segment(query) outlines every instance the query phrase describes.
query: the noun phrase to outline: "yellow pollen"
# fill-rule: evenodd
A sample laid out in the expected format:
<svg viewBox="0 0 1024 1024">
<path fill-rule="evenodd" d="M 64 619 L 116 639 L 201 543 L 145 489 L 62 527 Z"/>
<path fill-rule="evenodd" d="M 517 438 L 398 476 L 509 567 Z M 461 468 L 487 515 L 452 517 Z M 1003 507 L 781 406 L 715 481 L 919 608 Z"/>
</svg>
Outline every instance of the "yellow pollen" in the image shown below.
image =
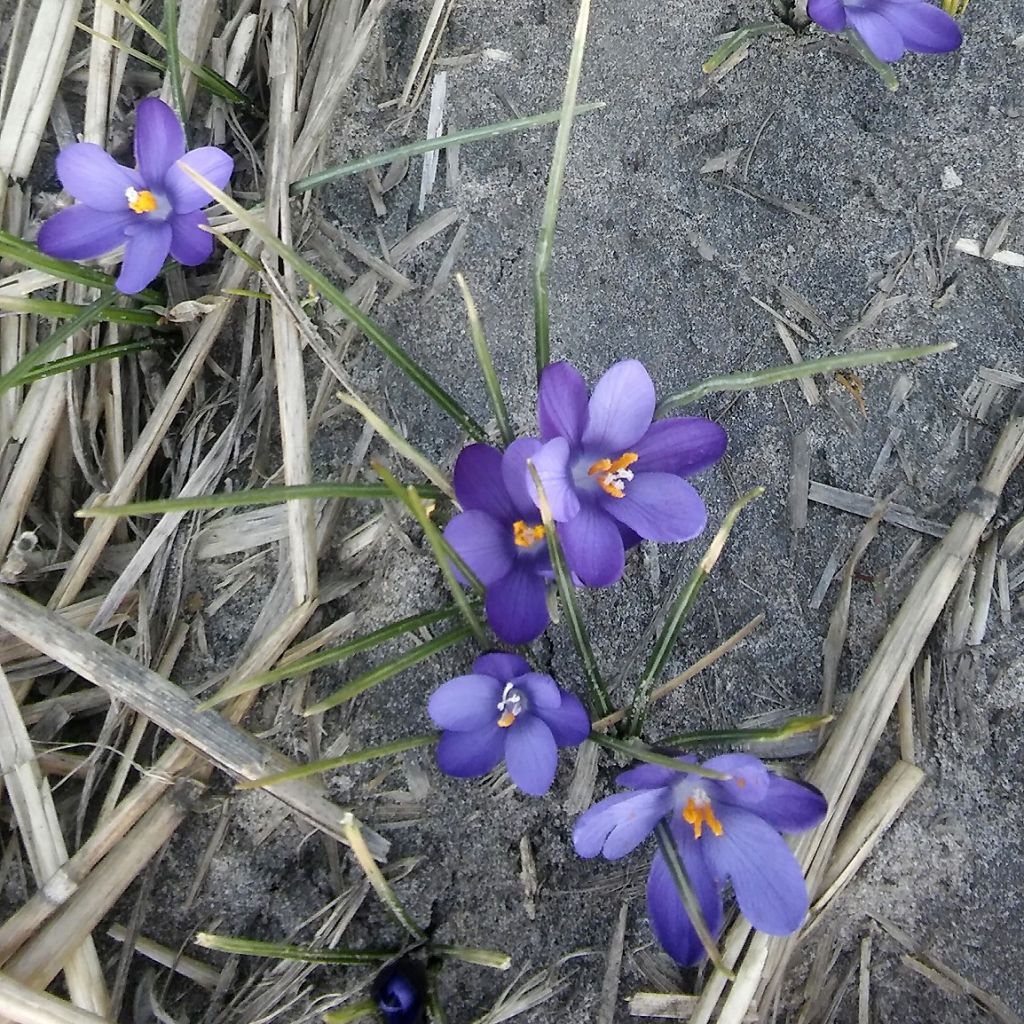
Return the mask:
<svg viewBox="0 0 1024 1024">
<path fill-rule="evenodd" d="M 682 812 L 683 819 L 692 826 L 695 839 L 700 839 L 702 834 L 704 824 L 706 823 L 713 834 L 717 837 L 723 836 L 723 827 L 715 816 L 710 802 L 698 803 L 690 796 Z"/>
<path fill-rule="evenodd" d="M 627 451 L 614 460 L 604 458 L 596 461 L 588 470 L 588 475 L 597 476 L 597 482 L 606 493 L 615 498 L 621 498 L 625 496 L 623 484 L 633 478 L 633 473 L 628 467 L 637 461 L 639 457 L 637 453 Z"/>
<path fill-rule="evenodd" d="M 514 724 L 516 720 L 515 714 L 511 710 L 506 710 L 497 721 L 497 725 L 502 728 L 507 728 Z"/>
<path fill-rule="evenodd" d="M 514 542 L 518 547 L 529 548 L 544 539 L 545 533 L 545 529 L 543 525 L 539 525 L 531 527 L 523 520 L 519 520 L 513 524 Z"/>
<path fill-rule="evenodd" d="M 125 192 L 125 196 L 128 201 L 129 208 L 134 212 L 139 214 L 156 211 L 158 204 L 156 198 L 153 193 L 147 190 L 139 191 L 130 186 Z"/>
</svg>

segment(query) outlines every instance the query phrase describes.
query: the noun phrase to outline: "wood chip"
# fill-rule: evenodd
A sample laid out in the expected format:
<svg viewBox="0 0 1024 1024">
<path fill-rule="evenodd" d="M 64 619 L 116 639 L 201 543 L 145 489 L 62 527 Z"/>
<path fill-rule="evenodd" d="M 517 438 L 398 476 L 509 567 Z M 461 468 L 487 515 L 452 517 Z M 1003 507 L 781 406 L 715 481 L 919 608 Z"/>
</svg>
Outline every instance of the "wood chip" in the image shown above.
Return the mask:
<svg viewBox="0 0 1024 1024">
<path fill-rule="evenodd" d="M 795 532 L 806 528 L 808 520 L 810 457 L 808 438 L 808 432 L 805 428 L 794 435 L 791 460 L 789 499 L 790 527 Z"/>
</svg>

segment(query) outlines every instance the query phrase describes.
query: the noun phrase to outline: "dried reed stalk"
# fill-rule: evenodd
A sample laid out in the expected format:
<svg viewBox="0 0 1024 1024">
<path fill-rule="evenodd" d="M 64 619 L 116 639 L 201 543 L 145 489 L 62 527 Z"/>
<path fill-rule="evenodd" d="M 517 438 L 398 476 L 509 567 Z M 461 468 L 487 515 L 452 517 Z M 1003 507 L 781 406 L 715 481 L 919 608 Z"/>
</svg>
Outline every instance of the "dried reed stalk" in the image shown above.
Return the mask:
<svg viewBox="0 0 1024 1024">
<path fill-rule="evenodd" d="M 0 1003 L 3 1009 L 16 1024 L 114 1024 L 110 1019 L 76 1007 L 65 1001 L 49 994 L 36 992 L 5 974 L 0 973 Z"/>
</svg>

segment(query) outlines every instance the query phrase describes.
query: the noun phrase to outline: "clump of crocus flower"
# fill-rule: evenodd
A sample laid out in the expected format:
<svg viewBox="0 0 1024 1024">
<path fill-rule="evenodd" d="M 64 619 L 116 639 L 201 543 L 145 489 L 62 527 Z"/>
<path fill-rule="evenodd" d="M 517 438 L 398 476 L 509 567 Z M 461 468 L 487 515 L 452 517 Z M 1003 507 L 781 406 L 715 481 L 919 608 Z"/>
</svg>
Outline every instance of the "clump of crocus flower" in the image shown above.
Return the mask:
<svg viewBox="0 0 1024 1024">
<path fill-rule="evenodd" d="M 828 31 L 836 33 L 850 28 L 856 31 L 873 54 L 882 62 L 898 61 L 906 51 L 922 53 L 944 53 L 957 49 L 962 41 L 961 29 L 953 17 L 925 0 L 808 0 L 808 13 L 812 20 Z"/>
<path fill-rule="evenodd" d="M 801 925 L 808 908 L 808 894 L 800 867 L 780 832 L 800 832 L 820 824 L 828 810 L 825 797 L 813 786 L 784 778 L 770 771 L 759 759 L 748 755 L 730 754 L 709 759 L 703 766 L 727 778 L 708 778 L 647 763 L 621 773 L 616 782 L 630 792 L 611 795 L 587 810 L 577 821 L 573 835 L 575 850 L 585 859 L 600 854 L 611 860 L 621 858 L 641 844 L 662 819 L 666 819 L 709 930 L 717 937 L 723 923 L 722 890 L 729 879 L 740 908 L 754 927 L 773 935 L 789 935 Z M 660 849 L 653 859 L 647 883 L 647 903 L 652 928 L 660 944 L 680 965 L 691 966 L 703 959 L 704 949 L 688 918 Z M 696 764 L 694 758 L 679 758 L 680 763 Z"/>
<path fill-rule="evenodd" d="M 545 586 L 553 574 L 543 526 L 527 487 L 527 461 L 541 446 L 534 438 L 520 438 L 503 453 L 486 444 L 474 444 L 462 450 L 454 468 L 453 483 L 458 502 L 465 511 L 451 519 L 443 534 L 486 588 L 485 610 L 488 620 L 498 637 L 509 645 L 532 642 L 545 630 L 549 620 Z"/>
<path fill-rule="evenodd" d="M 425 973 L 420 964 L 409 960 L 401 960 L 386 968 L 377 976 L 372 987 L 372 994 L 385 1024 L 420 1024 L 423 1019 L 426 986 Z"/>
<path fill-rule="evenodd" d="M 579 745 L 590 733 L 589 717 L 577 697 L 559 687 L 551 676 L 533 672 L 521 656 L 504 653 L 487 653 L 475 659 L 471 674 L 449 679 L 432 694 L 427 707 L 431 718 L 443 731 L 435 753 L 442 772 L 455 777 L 484 776 L 504 760 L 508 774 L 520 790 L 538 797 L 548 792 L 556 774 L 558 748 Z"/>
<path fill-rule="evenodd" d="M 585 586 L 607 586 L 616 582 L 624 571 L 625 549 L 643 539 L 662 542 L 687 541 L 702 533 L 708 516 L 700 495 L 684 478 L 711 466 L 724 455 L 728 438 L 722 426 L 703 418 L 681 417 L 653 421 L 656 403 L 654 382 L 639 360 L 624 360 L 607 369 L 589 397 L 583 377 L 567 362 L 547 366 L 540 379 L 538 417 L 543 444 L 532 460 L 549 503 L 569 566 Z M 538 495 L 531 479 L 530 486 L 535 499 Z"/>
<path fill-rule="evenodd" d="M 183 128 L 171 108 L 156 98 L 147 98 L 137 104 L 134 148 L 137 168 L 131 169 L 118 163 L 98 145 L 78 142 L 62 150 L 56 159 L 57 172 L 64 188 L 79 202 L 48 219 L 40 229 L 37 244 L 42 252 L 60 258 L 78 260 L 102 256 L 124 243 L 125 251 L 116 287 L 127 295 L 142 290 L 158 275 L 168 255 L 185 266 L 202 264 L 213 252 L 213 240 L 203 208 L 211 202 L 209 196 L 178 165 L 186 165 L 222 189 L 228 184 L 233 168 L 232 158 L 218 147 L 208 146 L 186 152 Z"/>
</svg>

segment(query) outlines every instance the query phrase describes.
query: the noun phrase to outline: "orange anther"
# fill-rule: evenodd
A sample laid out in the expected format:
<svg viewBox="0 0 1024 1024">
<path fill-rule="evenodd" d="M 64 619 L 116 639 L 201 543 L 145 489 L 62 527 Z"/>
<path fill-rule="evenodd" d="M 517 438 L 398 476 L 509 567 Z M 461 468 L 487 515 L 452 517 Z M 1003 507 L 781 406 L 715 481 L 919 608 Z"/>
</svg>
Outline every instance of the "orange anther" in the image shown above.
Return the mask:
<svg viewBox="0 0 1024 1024">
<path fill-rule="evenodd" d="M 532 547 L 536 543 L 544 539 L 545 533 L 545 529 L 543 525 L 539 525 L 531 527 L 524 520 L 520 520 L 513 523 L 514 542 L 517 546 L 528 548 Z"/>
<path fill-rule="evenodd" d="M 638 460 L 639 456 L 634 452 L 625 452 L 614 460 L 603 458 L 595 461 L 588 470 L 588 475 L 597 476 L 597 482 L 606 493 L 615 498 L 621 498 L 625 496 L 624 483 L 633 479 L 633 474 L 629 467 Z"/>
<path fill-rule="evenodd" d="M 710 801 L 705 799 L 698 800 L 691 796 L 688 800 L 682 812 L 683 819 L 692 826 L 695 839 L 700 839 L 702 834 L 704 824 L 706 824 L 715 836 L 719 837 L 723 835 L 724 830 L 714 813 Z"/>
<path fill-rule="evenodd" d="M 133 212 L 141 214 L 154 211 L 158 208 L 158 203 L 153 193 L 147 190 L 138 191 L 130 186 L 125 192 L 125 196 L 128 201 L 128 206 Z"/>
<path fill-rule="evenodd" d="M 516 720 L 515 714 L 510 710 L 506 710 L 497 721 L 497 725 L 502 728 L 507 728 L 514 724 Z"/>
</svg>

